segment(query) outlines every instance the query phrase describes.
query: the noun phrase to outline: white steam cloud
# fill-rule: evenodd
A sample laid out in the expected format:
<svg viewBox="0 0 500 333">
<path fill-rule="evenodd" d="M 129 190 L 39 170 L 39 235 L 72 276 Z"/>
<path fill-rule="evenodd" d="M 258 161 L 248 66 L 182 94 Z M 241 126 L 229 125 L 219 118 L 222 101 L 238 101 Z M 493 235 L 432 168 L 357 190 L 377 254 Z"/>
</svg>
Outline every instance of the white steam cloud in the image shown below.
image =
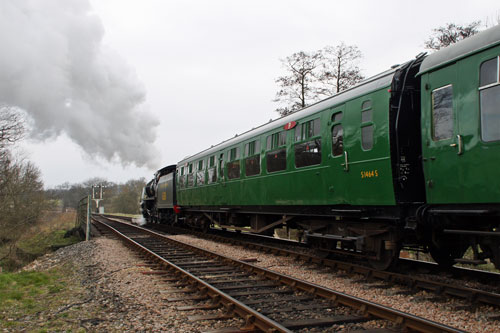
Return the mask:
<svg viewBox="0 0 500 333">
<path fill-rule="evenodd" d="M 158 153 L 153 146 L 156 136 L 157 119 L 144 110 L 145 90 L 132 69 L 122 60 L 102 44 L 104 30 L 100 19 L 92 13 L 88 0 L 0 0 L 0 105 L 14 106 L 26 110 L 32 119 L 33 137 L 41 140 L 57 136 L 64 132 L 91 156 L 99 156 L 111 161 L 117 160 L 126 165 L 132 163 L 138 166 L 157 167 Z"/>
</svg>

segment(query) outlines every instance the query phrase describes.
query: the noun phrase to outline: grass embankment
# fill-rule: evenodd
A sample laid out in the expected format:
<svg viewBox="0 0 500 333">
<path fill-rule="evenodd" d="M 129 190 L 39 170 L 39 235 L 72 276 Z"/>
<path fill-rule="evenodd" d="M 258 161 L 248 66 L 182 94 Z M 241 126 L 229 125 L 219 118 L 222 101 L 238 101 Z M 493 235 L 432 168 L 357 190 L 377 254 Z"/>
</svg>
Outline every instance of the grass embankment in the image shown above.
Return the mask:
<svg viewBox="0 0 500 333">
<path fill-rule="evenodd" d="M 75 212 L 62 213 L 56 212 L 46 212 L 37 224 L 28 229 L 15 244 L 7 244 L 0 252 L 5 258 L 0 262 L 0 266 L 5 270 L 9 271 L 13 271 L 25 265 L 38 257 L 62 247 L 76 243 L 82 240 L 76 235 L 71 235 L 66 238 L 66 233 L 70 230 L 74 228 L 75 222 Z"/>
<path fill-rule="evenodd" d="M 67 304 L 81 304 L 80 296 L 83 292 L 80 285 L 73 280 L 73 271 L 70 265 L 63 265 L 44 272 L 30 271 L 0 274 L 0 330 L 9 331 L 25 331 L 44 332 L 65 330 L 73 322 L 79 311 L 78 306 L 71 307 Z"/>
<path fill-rule="evenodd" d="M 66 310 L 65 306 L 70 302 L 79 302 L 82 286 L 74 281 L 74 270 L 69 263 L 44 271 L 5 272 L 8 270 L 13 271 L 27 264 L 38 257 L 62 247 L 73 244 L 81 240 L 78 236 L 72 235 L 65 237 L 68 231 L 74 228 L 75 222 L 75 213 L 65 213 L 47 212 L 37 225 L 32 226 L 17 242 L 14 247 L 9 250 L 10 254 L 1 262 L 4 272 L 0 274 L 0 330 L 13 331 L 32 331 L 41 332 L 59 330 L 65 328 L 73 315 L 73 309 Z M 51 317 L 46 317 L 49 312 Z"/>
</svg>

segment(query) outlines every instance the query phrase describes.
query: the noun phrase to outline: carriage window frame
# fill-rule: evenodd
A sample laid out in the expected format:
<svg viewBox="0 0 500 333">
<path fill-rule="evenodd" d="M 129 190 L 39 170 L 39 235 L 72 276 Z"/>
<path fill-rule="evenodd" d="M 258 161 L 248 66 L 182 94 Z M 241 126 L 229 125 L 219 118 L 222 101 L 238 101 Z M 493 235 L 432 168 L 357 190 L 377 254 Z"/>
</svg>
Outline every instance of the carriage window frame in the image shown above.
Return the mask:
<svg viewBox="0 0 500 333">
<path fill-rule="evenodd" d="M 480 124 L 481 124 L 480 133 L 481 141 L 487 143 L 491 143 L 500 141 L 500 133 L 498 133 L 498 129 L 500 125 L 500 114 L 493 114 L 497 107 L 490 108 L 491 104 L 497 105 L 498 101 L 493 98 L 493 103 L 490 103 L 490 96 L 498 99 L 498 95 L 497 90 L 500 90 L 500 55 L 497 56 L 482 62 L 479 67 L 479 98 Z M 483 65 L 493 61 L 491 60 L 496 60 L 496 81 L 488 81 L 482 85 L 483 77 Z M 495 115 L 498 120 L 495 121 Z M 487 112 L 492 110 L 494 112 Z M 488 94 L 492 92 L 494 94 Z M 494 133 L 496 129 L 497 133 Z"/>
<path fill-rule="evenodd" d="M 178 175 L 178 180 L 179 188 L 185 188 L 185 183 L 186 185 L 185 178 L 185 167 L 183 166 L 179 168 Z"/>
<path fill-rule="evenodd" d="M 224 170 L 225 152 L 220 152 L 218 155 L 217 162 L 218 174 L 219 180 L 223 181 L 224 179 L 225 174 Z"/>
<path fill-rule="evenodd" d="M 231 148 L 228 152 L 228 161 L 226 164 L 227 174 L 228 180 L 237 179 L 241 177 L 241 168 L 239 156 L 240 156 L 240 148 L 239 146 Z"/>
<path fill-rule="evenodd" d="M 448 84 L 443 86 L 442 86 L 431 91 L 431 120 L 432 124 L 431 129 L 431 134 L 432 140 L 436 142 L 448 140 L 453 137 L 455 123 L 454 114 L 453 89 L 453 84 Z M 447 126 L 448 131 L 444 134 L 442 134 L 447 136 L 436 136 L 436 114 L 435 109 L 436 111 L 435 94 L 437 92 L 443 91 L 446 89 L 451 89 L 451 106 L 447 104 L 446 108 L 451 110 L 448 117 L 451 121 L 451 125 Z M 439 109 L 443 109 L 444 107 L 440 105 Z M 439 123 L 439 129 L 443 123 Z"/>
<path fill-rule="evenodd" d="M 201 159 L 195 164 L 197 164 L 196 171 L 196 186 L 206 185 L 205 184 L 206 180 L 205 173 L 205 168 L 206 162 L 205 164 L 205 159 Z"/>
<path fill-rule="evenodd" d="M 255 139 L 245 144 L 244 164 L 245 166 L 245 176 L 248 177 L 256 176 L 261 174 L 260 152 L 260 139 Z"/>
<path fill-rule="evenodd" d="M 343 143 L 344 139 L 344 131 L 343 133 L 344 128 L 342 124 L 343 117 L 344 115 L 344 111 L 338 111 L 334 113 L 333 113 L 331 117 L 331 138 L 332 150 L 331 148 L 332 157 L 338 157 L 343 155 L 344 153 Z M 338 125 L 339 126 L 341 131 L 342 131 L 340 144 L 334 144 L 333 139 L 335 138 L 333 133 L 335 129 Z M 339 148 L 341 152 L 337 153 L 337 151 Z"/>
<path fill-rule="evenodd" d="M 202 159 L 198 161 L 198 163 L 197 170 L 200 171 L 204 169 L 204 159 Z"/>
<path fill-rule="evenodd" d="M 361 106 L 360 123 L 361 147 L 363 151 L 369 151 L 373 149 L 374 143 L 374 129 L 372 100 L 368 99 L 363 101 Z"/>
<path fill-rule="evenodd" d="M 267 173 L 272 173 L 284 171 L 287 169 L 287 148 L 286 144 L 287 138 L 287 131 L 282 130 L 271 134 L 266 137 L 266 169 Z M 273 161 L 273 157 L 277 163 L 269 163 Z"/>
<path fill-rule="evenodd" d="M 216 155 L 213 155 L 208 158 L 206 184 L 212 184 L 216 182 L 217 180 L 217 176 L 216 159 Z"/>
<path fill-rule="evenodd" d="M 312 119 L 304 121 L 297 125 L 294 135 L 294 164 L 296 168 L 301 168 L 318 165 L 322 164 L 321 120 L 320 116 Z"/>
<path fill-rule="evenodd" d="M 300 142 L 308 140 L 311 138 L 316 137 L 321 135 L 321 117 L 317 117 L 310 120 L 304 121 L 296 125 L 294 135 L 294 142 Z"/>
<path fill-rule="evenodd" d="M 229 162 L 231 162 L 239 159 L 240 153 L 240 147 L 238 146 L 239 147 L 234 147 L 230 149 L 229 150 L 227 155 L 228 161 Z"/>
<path fill-rule="evenodd" d="M 194 187 L 195 183 L 195 179 L 193 171 L 193 163 L 189 163 L 188 166 L 188 171 L 187 178 L 186 187 Z"/>
<path fill-rule="evenodd" d="M 287 131 L 282 130 L 271 134 L 266 137 L 266 151 L 267 151 L 286 146 L 286 136 Z"/>
<path fill-rule="evenodd" d="M 260 154 L 260 140 L 256 139 L 254 140 L 249 142 L 245 144 L 245 152 L 244 156 L 247 157 L 253 156 L 257 154 Z"/>
</svg>

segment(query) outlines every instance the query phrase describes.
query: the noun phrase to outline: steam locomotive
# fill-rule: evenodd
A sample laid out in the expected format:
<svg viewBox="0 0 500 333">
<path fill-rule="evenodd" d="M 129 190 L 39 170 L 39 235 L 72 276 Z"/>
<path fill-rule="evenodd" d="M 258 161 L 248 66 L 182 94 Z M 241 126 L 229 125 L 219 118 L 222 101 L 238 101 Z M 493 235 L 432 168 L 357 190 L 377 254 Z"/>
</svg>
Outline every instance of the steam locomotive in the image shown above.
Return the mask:
<svg viewBox="0 0 500 333">
<path fill-rule="evenodd" d="M 179 223 L 204 230 L 213 226 L 270 235 L 276 227 L 299 229 L 302 240 L 323 251 L 364 256 L 375 268 L 386 269 L 398 258 L 401 249 L 430 252 L 435 261 L 449 267 L 457 262 L 480 263 L 489 260 L 500 269 L 500 26 L 496 26 L 430 55 L 421 54 L 412 60 L 368 79 L 351 88 L 313 105 L 244 133 L 159 170 L 144 189 L 142 199 L 143 215 L 150 223 Z M 468 248 L 472 248 L 473 259 L 462 258 Z"/>
</svg>

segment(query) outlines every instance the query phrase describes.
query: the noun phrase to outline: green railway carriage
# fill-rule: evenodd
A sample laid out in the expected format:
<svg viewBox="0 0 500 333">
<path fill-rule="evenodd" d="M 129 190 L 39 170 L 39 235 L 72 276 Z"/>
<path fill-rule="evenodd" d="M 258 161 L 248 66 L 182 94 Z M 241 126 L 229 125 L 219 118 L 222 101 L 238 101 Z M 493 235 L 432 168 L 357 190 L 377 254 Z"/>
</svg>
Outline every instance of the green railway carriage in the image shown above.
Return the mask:
<svg viewBox="0 0 500 333">
<path fill-rule="evenodd" d="M 188 158 L 178 163 L 178 203 L 183 206 L 222 206 L 244 208 L 244 206 L 267 206 L 272 211 L 278 206 L 353 205 L 395 205 L 390 156 L 388 111 L 390 95 L 388 91 L 394 71 L 389 71 L 355 88 L 288 116 L 269 123 Z"/>
<path fill-rule="evenodd" d="M 395 192 L 394 182 L 401 170 L 400 163 L 394 163 L 395 146 L 393 140 L 401 141 L 398 149 L 404 152 L 406 135 L 395 137 L 390 133 L 397 113 L 392 105 L 404 98 L 400 93 L 393 94 L 392 89 L 403 84 L 399 78 L 405 73 L 416 70 L 420 59 L 392 69 L 365 81 L 359 85 L 300 111 L 266 124 L 181 161 L 177 166 L 177 203 L 184 208 L 185 219 L 198 226 L 205 227 L 213 223 L 239 228 L 251 227 L 254 232 L 272 233 L 274 227 L 285 223 L 290 227 L 307 230 L 308 241 L 325 250 L 336 251 L 336 239 L 346 249 L 369 253 L 374 261 L 382 261 L 381 267 L 388 265 L 398 248 L 403 236 L 397 225 L 402 221 L 402 210 L 399 204 L 404 200 L 415 202 L 418 198 L 410 181 L 403 191 Z M 417 158 L 406 156 L 404 162 L 406 177 L 418 173 Z M 400 121 L 418 121 L 415 114 L 399 115 Z M 416 82 L 406 81 L 407 86 Z M 407 192 L 406 196 L 397 194 Z"/>
<path fill-rule="evenodd" d="M 500 179 L 498 172 L 500 149 L 500 84 L 499 80 L 500 28 L 496 27 L 429 56 L 423 61 L 419 74 L 422 78 L 422 121 L 423 163 L 426 181 L 427 204 L 451 204 L 500 203 Z"/>
<path fill-rule="evenodd" d="M 354 87 L 285 117 L 270 122 L 180 161 L 177 165 L 165 168 L 151 186 L 162 189 L 161 177 L 169 177 L 171 194 L 165 204 L 154 194 L 159 206 L 151 212 L 151 220 L 177 222 L 204 229 L 214 224 L 235 229 L 271 234 L 275 227 L 284 225 L 304 231 L 304 240 L 322 250 L 366 257 L 377 268 L 386 269 L 397 257 L 401 248 L 429 251 L 439 264 L 450 265 L 460 258 L 469 246 L 474 247 L 474 264 L 488 258 L 500 268 L 500 178 L 497 174 L 500 156 L 500 25 L 430 55 L 421 54 L 411 61 L 366 80 Z"/>
</svg>

